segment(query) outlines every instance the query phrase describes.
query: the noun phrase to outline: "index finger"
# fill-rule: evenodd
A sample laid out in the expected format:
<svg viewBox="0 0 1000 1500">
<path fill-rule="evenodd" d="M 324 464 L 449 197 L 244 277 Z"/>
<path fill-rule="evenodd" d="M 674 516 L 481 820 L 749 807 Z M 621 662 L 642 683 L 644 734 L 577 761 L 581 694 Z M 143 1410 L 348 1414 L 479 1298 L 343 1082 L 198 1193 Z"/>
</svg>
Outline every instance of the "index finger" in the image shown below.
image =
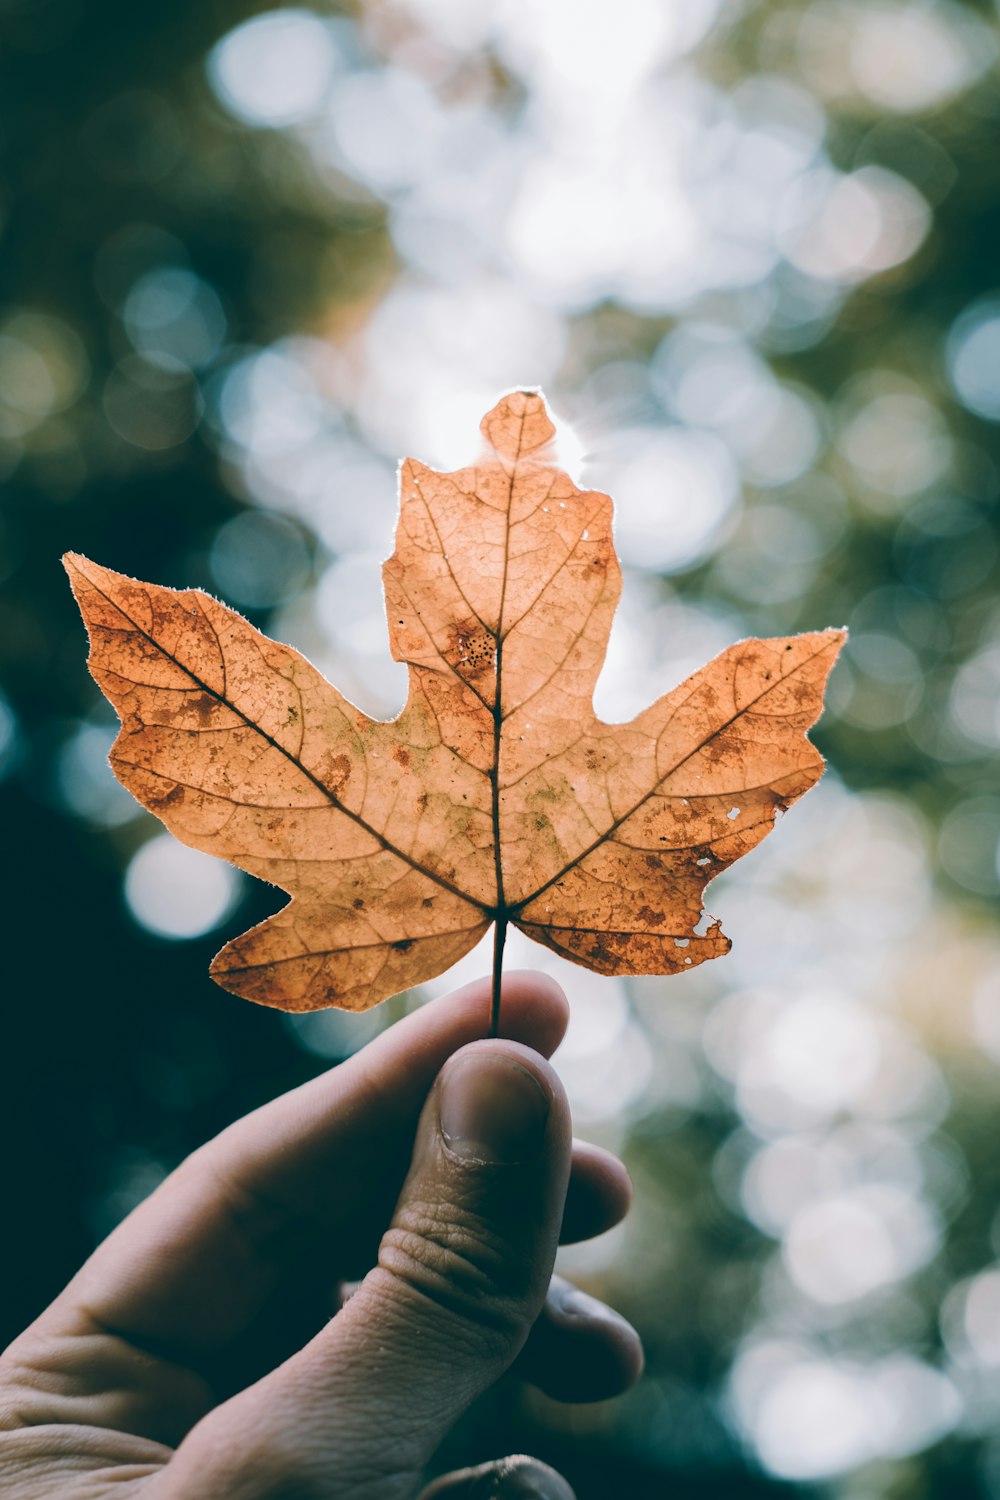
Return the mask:
<svg viewBox="0 0 1000 1500">
<path fill-rule="evenodd" d="M 413 1130 L 432 1082 L 451 1053 L 484 1035 L 489 1013 L 489 981 L 483 979 L 414 1012 L 340 1066 L 241 1119 L 192 1155 L 102 1244 L 44 1318 L 81 1311 L 102 1329 L 175 1356 L 223 1346 L 245 1327 L 310 1241 L 338 1235 L 368 1202 L 390 1190 L 406 1167 Z M 550 1057 L 564 1034 L 569 1014 L 563 990 L 543 973 L 515 972 L 503 978 L 502 1033 Z"/>
</svg>

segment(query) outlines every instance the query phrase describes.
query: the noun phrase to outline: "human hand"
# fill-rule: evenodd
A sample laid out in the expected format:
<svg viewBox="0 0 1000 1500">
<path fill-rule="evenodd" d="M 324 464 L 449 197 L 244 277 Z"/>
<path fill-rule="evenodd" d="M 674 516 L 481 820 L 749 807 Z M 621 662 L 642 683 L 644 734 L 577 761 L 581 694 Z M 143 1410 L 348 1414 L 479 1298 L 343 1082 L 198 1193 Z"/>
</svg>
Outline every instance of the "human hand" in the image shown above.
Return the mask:
<svg viewBox="0 0 1000 1500">
<path fill-rule="evenodd" d="M 628 1176 L 613 1156 L 571 1140 L 566 1096 L 547 1061 L 566 1029 L 567 1002 L 554 982 L 538 974 L 511 974 L 503 985 L 504 1040 L 477 1041 L 488 1006 L 488 985 L 480 982 L 414 1013 L 339 1067 L 247 1116 L 193 1154 L 105 1241 L 49 1309 L 0 1357 L 0 1493 L 18 1500 L 413 1500 L 428 1462 L 455 1420 L 510 1366 L 560 1400 L 589 1400 L 617 1393 L 637 1377 L 642 1359 L 636 1333 L 613 1312 L 550 1277 L 557 1243 L 590 1237 L 620 1220 L 629 1205 Z M 573 1500 L 565 1480 L 531 1459 L 504 1461 L 436 1481 L 423 1498 Z M 338 1288 L 374 1263 L 378 1262 L 335 1315 Z"/>
</svg>

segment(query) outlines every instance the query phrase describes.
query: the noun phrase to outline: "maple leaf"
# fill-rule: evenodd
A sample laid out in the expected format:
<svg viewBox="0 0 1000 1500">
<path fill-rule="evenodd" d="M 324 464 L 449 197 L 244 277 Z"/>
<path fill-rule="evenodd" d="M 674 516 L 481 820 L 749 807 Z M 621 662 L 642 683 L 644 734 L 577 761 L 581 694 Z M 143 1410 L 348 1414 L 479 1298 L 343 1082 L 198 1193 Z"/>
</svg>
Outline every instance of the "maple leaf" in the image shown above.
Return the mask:
<svg viewBox="0 0 1000 1500">
<path fill-rule="evenodd" d="M 117 778 L 183 842 L 229 861 L 291 894 L 284 909 L 221 949 L 210 969 L 221 986 L 257 1002 L 299 1012 L 331 1005 L 358 1011 L 439 973 L 469 951 L 496 921 L 494 1024 L 507 923 L 567 958 L 605 974 L 674 974 L 729 951 L 718 922 L 702 923 L 706 882 L 763 839 L 781 812 L 820 778 L 824 762 L 805 736 L 821 710 L 824 684 L 846 634 L 837 630 L 735 644 L 627 724 L 605 724 L 594 715 L 593 696 L 620 591 L 609 496 L 578 489 L 551 459 L 554 430 L 541 395 L 521 391 L 505 396 L 480 424 L 487 450 L 476 465 L 448 475 L 405 461 L 395 551 L 383 570 L 392 655 L 409 667 L 409 698 L 396 720 L 379 723 L 358 710 L 299 653 L 264 636 L 232 610 L 198 590 L 177 591 L 129 579 L 71 553 L 64 559 L 91 638 L 90 670 L 123 721 L 110 758 Z"/>
</svg>

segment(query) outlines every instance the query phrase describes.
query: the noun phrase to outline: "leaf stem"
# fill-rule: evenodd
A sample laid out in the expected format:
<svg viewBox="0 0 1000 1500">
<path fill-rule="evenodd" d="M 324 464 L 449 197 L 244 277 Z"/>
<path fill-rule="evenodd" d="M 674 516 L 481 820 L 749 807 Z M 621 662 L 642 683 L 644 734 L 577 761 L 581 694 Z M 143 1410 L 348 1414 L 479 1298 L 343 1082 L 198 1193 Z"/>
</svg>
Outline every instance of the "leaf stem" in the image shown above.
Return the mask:
<svg viewBox="0 0 1000 1500">
<path fill-rule="evenodd" d="M 493 752 L 492 767 L 489 774 L 492 785 L 492 823 L 494 843 L 496 898 L 490 1028 L 490 1038 L 497 1038 L 499 1034 L 503 950 L 506 938 L 509 909 L 505 902 L 501 845 L 499 773 L 503 730 L 503 700 L 502 683 L 504 632 L 504 616 L 510 557 L 511 515 L 517 466 L 521 454 L 527 406 L 522 412 L 515 455 L 509 475 L 501 588 L 495 633 L 494 682 L 492 711 L 493 725 Z"/>
<path fill-rule="evenodd" d="M 495 920 L 491 1004 L 490 1037 L 495 1038 L 499 1036 L 502 970 L 502 960 L 508 922 L 506 916 L 498 916 Z"/>
</svg>

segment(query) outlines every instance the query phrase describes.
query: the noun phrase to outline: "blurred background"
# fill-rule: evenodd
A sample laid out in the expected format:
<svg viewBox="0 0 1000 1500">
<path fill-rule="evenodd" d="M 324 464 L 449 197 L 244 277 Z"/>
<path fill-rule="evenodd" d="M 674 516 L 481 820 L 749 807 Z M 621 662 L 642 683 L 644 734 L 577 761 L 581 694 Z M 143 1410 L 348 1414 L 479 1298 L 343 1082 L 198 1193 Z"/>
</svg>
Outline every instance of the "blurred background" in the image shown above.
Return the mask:
<svg viewBox="0 0 1000 1500">
<path fill-rule="evenodd" d="M 448 1464 L 525 1448 L 561 1466 L 581 1496 L 798 1495 L 850 1500 L 1000 1497 L 1000 776 L 1000 599 L 997 591 L 1000 389 L 1000 26 L 990 0 L 494 0 L 366 0 L 350 9 L 211 0 L 163 7 L 99 0 L 3 0 L 0 354 L 0 790 L 7 870 L 3 1047 L 9 1261 L 3 1335 L 11 1336 L 52 1296 L 89 1250 L 188 1150 L 237 1115 L 341 1059 L 427 993 L 393 1001 L 366 1016 L 289 1019 L 225 995 L 205 974 L 216 947 L 281 904 L 280 894 L 176 843 L 116 783 L 105 761 L 115 723 L 85 671 L 85 638 L 58 561 L 66 547 L 149 581 L 208 589 L 311 657 L 358 705 L 387 718 L 403 703 L 404 673 L 388 657 L 378 566 L 390 549 L 399 456 L 453 468 L 476 450 L 478 418 L 507 385 L 544 385 L 576 481 L 612 492 L 626 581 L 597 707 L 625 719 L 735 638 L 848 623 L 852 633 L 817 740 L 831 764 L 823 783 L 708 895 L 734 942 L 732 956 L 681 978 L 615 982 L 562 966 L 575 1014 L 559 1063 L 583 1133 L 623 1153 L 636 1179 L 637 1205 L 625 1227 L 565 1255 L 565 1271 L 624 1310 L 644 1333 L 649 1372 L 625 1399 L 573 1409 L 507 1383 L 456 1433 Z M 546 950 L 512 940 L 509 961 L 558 968 Z M 488 967 L 476 954 L 427 994 Z"/>
</svg>

